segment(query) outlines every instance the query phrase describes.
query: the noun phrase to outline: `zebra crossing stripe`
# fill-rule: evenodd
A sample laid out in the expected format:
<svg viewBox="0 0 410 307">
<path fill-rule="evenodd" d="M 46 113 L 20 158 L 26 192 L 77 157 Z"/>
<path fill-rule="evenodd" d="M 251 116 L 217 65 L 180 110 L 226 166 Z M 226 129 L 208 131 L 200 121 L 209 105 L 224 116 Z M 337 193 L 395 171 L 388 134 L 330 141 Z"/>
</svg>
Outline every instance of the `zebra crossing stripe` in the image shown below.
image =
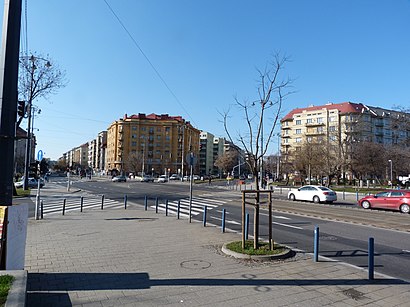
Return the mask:
<svg viewBox="0 0 410 307">
<path fill-rule="evenodd" d="M 202 206 L 207 205 L 208 207 L 217 208 L 218 206 L 219 205 L 215 205 L 203 202 L 198 202 L 193 200 L 192 202 L 192 206 L 199 207 L 204 207 Z M 180 200 L 181 202 L 181 204 L 188 204 L 189 206 L 189 199 L 184 199 Z"/>
</svg>

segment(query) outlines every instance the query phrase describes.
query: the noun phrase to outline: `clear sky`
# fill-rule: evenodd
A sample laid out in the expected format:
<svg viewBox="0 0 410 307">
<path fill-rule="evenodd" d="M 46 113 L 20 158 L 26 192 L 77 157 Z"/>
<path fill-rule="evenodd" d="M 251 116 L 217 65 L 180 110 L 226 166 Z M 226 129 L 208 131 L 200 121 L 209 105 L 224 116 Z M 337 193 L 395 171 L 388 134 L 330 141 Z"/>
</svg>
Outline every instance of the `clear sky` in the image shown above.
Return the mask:
<svg viewBox="0 0 410 307">
<path fill-rule="evenodd" d="M 234 95 L 240 100 L 257 100 L 258 68 L 263 69 L 274 53 L 279 51 L 293 58 L 285 70 L 286 75 L 295 78 L 294 88 L 297 92 L 288 97 L 283 108 L 284 115 L 294 108 L 349 101 L 388 108 L 396 106 L 410 107 L 410 0 L 404 0 L 228 0 L 28 0 L 27 12 L 28 46 L 30 51 L 47 55 L 67 72 L 68 85 L 56 94 L 34 102 L 43 110 L 34 123 L 38 142 L 37 150 L 42 149 L 48 158 L 57 159 L 65 152 L 94 138 L 111 123 L 126 114 L 149 113 L 181 115 L 199 129 L 210 132 L 217 136 L 225 136 L 219 113 L 234 103 Z M 134 39 L 174 94 L 169 91 L 105 3 L 110 5 Z M 231 125 L 233 130 L 239 130 L 244 123 L 241 115 L 233 114 Z M 278 147 L 276 138 L 272 147 L 272 153 Z"/>
</svg>

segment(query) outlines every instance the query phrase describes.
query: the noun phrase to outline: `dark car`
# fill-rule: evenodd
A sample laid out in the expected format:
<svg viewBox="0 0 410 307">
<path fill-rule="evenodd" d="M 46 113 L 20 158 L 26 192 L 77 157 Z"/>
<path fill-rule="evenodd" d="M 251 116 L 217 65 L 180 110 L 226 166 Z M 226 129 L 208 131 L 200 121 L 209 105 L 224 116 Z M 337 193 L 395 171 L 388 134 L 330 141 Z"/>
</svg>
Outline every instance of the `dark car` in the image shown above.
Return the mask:
<svg viewBox="0 0 410 307">
<path fill-rule="evenodd" d="M 112 178 L 112 182 L 126 182 L 127 180 L 126 176 L 120 175 L 121 176 L 116 176 Z"/>
<path fill-rule="evenodd" d="M 388 209 L 397 211 L 401 211 L 403 213 L 410 213 L 410 191 L 404 190 L 391 190 L 389 191 L 385 191 L 374 194 L 368 195 L 362 198 L 358 202 L 358 204 L 365 209 L 375 208 Z"/>
</svg>

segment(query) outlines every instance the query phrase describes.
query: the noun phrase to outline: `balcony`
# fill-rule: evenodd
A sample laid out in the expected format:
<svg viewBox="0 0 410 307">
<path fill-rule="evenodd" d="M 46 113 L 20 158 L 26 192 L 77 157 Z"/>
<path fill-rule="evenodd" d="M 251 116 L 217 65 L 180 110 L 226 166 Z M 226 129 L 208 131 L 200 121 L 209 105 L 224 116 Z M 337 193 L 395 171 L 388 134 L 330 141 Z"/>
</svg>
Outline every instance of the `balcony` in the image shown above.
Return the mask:
<svg viewBox="0 0 410 307">
<path fill-rule="evenodd" d="M 306 123 L 305 126 L 308 127 L 319 126 L 323 126 L 326 124 L 322 122 L 318 123 L 320 122 L 312 122 L 310 123 Z"/>
<path fill-rule="evenodd" d="M 322 130 L 320 131 L 309 131 L 305 133 L 307 137 L 308 136 L 319 135 L 324 135 L 325 133 L 326 132 Z"/>
</svg>

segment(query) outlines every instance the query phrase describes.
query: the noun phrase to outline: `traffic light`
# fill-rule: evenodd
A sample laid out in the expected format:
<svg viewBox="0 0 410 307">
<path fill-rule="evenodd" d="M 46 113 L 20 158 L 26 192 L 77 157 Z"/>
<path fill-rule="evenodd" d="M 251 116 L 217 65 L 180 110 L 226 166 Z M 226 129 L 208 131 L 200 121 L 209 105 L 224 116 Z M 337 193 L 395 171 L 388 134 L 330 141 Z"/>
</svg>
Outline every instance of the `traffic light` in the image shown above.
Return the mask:
<svg viewBox="0 0 410 307">
<path fill-rule="evenodd" d="M 30 164 L 29 173 L 29 177 L 32 177 L 37 178 L 39 174 L 39 162 L 37 161 L 35 162 L 31 162 Z"/>
<path fill-rule="evenodd" d="M 20 117 L 24 117 L 25 113 L 26 113 L 25 102 L 26 101 L 18 101 L 18 104 L 17 113 Z"/>
</svg>

